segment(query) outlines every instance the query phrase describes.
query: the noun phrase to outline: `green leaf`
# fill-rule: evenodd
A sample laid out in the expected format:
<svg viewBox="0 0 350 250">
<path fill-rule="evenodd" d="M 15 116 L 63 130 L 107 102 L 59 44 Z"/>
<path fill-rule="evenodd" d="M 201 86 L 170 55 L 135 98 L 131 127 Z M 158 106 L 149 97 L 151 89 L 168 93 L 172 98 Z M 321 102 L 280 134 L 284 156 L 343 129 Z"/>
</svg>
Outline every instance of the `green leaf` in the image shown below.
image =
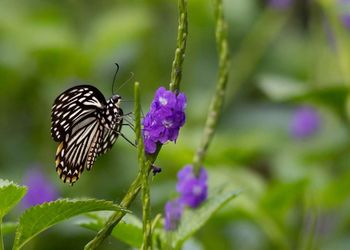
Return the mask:
<svg viewBox="0 0 350 250">
<path fill-rule="evenodd" d="M 74 216 L 89 212 L 105 210 L 120 211 L 128 212 L 128 211 L 115 204 L 110 201 L 90 199 L 77 199 L 73 200 L 65 199 L 60 199 L 55 201 L 32 207 L 25 211 L 20 218 L 18 227 L 16 233 L 14 245 L 13 249 L 20 249 L 31 239 L 38 234 L 48 228 L 62 221 L 70 218 Z"/>
<path fill-rule="evenodd" d="M 291 79 L 274 75 L 264 75 L 260 77 L 259 87 L 271 100 L 280 101 L 304 95 L 310 91 L 310 87 L 304 84 Z"/>
<path fill-rule="evenodd" d="M 346 113 L 344 109 L 344 103 L 346 102 L 347 98 L 348 89 L 344 84 L 340 83 L 333 83 L 329 85 L 316 87 L 302 82 L 298 82 L 294 80 L 282 77 L 275 76 L 271 75 L 262 75 L 258 81 L 258 85 L 261 90 L 273 101 L 292 101 L 298 103 L 306 102 L 311 103 L 318 103 L 329 106 L 335 111 L 342 117 L 345 118 L 346 117 Z"/>
<path fill-rule="evenodd" d="M 273 183 L 268 191 L 264 195 L 263 199 L 261 201 L 262 205 L 269 214 L 276 219 L 285 217 L 287 213 L 296 201 L 301 199 L 305 194 L 305 190 L 310 181 L 304 179 L 299 180 L 286 183 Z"/>
<path fill-rule="evenodd" d="M 142 233 L 143 235 L 142 227 L 142 223 L 135 215 L 128 214 L 123 217 L 121 221 L 113 230 L 111 235 L 117 239 L 133 247 L 140 248 L 142 243 Z M 111 215 L 108 213 L 98 212 L 88 216 L 90 217 L 78 222 L 78 225 L 95 231 L 99 231 L 104 225 L 107 219 Z"/>
<path fill-rule="evenodd" d="M 22 198 L 25 195 L 26 191 L 26 187 L 24 186 L 20 186 L 12 182 L 5 180 L 0 179 L 0 219 L 10 211 Z"/>
<path fill-rule="evenodd" d="M 219 209 L 238 195 L 241 191 L 232 191 L 230 188 L 229 191 L 226 185 L 215 189 L 210 193 L 208 198 L 199 208 L 195 209 L 186 209 L 183 214 L 178 230 L 174 233 L 173 238 L 174 239 L 172 243 L 173 247 L 177 248 L 187 239 L 201 228 Z"/>
<path fill-rule="evenodd" d="M 18 224 L 17 222 L 6 222 L 1 225 L 2 229 L 2 234 L 4 235 L 15 232 L 16 228 L 17 228 Z"/>
</svg>

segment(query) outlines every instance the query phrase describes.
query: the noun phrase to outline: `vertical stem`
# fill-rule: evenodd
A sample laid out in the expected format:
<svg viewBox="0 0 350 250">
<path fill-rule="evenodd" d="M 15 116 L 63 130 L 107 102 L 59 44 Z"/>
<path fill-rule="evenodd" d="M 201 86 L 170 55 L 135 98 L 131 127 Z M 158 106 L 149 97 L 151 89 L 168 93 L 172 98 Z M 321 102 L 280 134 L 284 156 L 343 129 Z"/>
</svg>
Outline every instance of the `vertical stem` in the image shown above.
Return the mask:
<svg viewBox="0 0 350 250">
<path fill-rule="evenodd" d="M 144 151 L 144 146 L 141 134 L 141 132 L 140 97 L 139 83 L 135 82 L 134 90 L 135 102 L 134 112 L 135 118 L 135 132 L 137 140 L 138 160 L 141 174 L 142 178 L 142 188 L 141 186 L 142 194 L 142 204 L 143 226 L 143 243 L 141 249 L 146 250 L 150 248 L 151 240 L 151 231 L 150 208 L 150 195 L 149 184 L 148 171 L 148 167 L 145 162 Z"/>
<path fill-rule="evenodd" d="M 110 235 L 114 227 L 118 224 L 125 214 L 126 213 L 121 211 L 117 211 L 111 215 L 108 219 L 103 227 L 89 243 L 85 245 L 84 249 L 86 250 L 95 249 L 100 246 L 105 239 Z M 127 208 L 128 208 L 133 201 L 135 199 L 141 188 L 141 184 L 142 178 L 140 171 L 130 186 L 128 191 L 122 200 L 120 204 L 120 206 Z"/>
<path fill-rule="evenodd" d="M 216 23 L 216 34 L 215 32 L 217 49 L 219 57 L 219 65 L 218 76 L 215 93 L 211 101 L 203 134 L 201 142 L 194 157 L 193 162 L 194 169 L 197 174 L 203 162 L 203 161 L 210 143 L 212 139 L 219 119 L 223 104 L 228 78 L 230 64 L 229 55 L 229 51 L 227 37 L 227 24 L 224 18 L 222 0 L 215 0 L 214 7 Z"/>
<path fill-rule="evenodd" d="M 344 83 L 348 86 L 350 86 L 350 69 L 349 71 L 350 63 L 349 51 L 348 47 L 349 41 L 345 28 L 340 25 L 339 18 L 337 11 L 337 2 L 321 0 L 319 2 L 321 5 L 322 9 L 325 13 L 328 18 L 335 36 L 335 41 L 337 50 L 336 51 L 337 58 L 339 67 L 341 71 L 342 76 Z"/>
<path fill-rule="evenodd" d="M 2 218 L 0 218 L 0 250 L 4 250 L 3 238 L 2 233 Z"/>
<path fill-rule="evenodd" d="M 187 7 L 187 0 L 179 0 L 178 5 L 178 25 L 177 44 L 175 52 L 174 61 L 173 60 L 171 75 L 170 90 L 174 92 L 175 91 L 179 90 L 180 86 L 180 83 L 182 75 L 182 67 L 185 56 L 186 45 L 188 32 L 188 28 Z"/>
</svg>

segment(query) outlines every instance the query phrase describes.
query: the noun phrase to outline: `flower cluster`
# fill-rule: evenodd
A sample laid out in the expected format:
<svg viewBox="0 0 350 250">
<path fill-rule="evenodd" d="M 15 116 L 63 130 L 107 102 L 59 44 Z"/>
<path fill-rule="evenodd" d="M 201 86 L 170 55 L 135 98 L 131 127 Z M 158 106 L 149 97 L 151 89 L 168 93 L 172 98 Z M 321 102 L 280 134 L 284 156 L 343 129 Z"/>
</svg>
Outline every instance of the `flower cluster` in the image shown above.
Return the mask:
<svg viewBox="0 0 350 250">
<path fill-rule="evenodd" d="M 180 196 L 178 199 L 168 202 L 165 207 L 165 230 L 175 230 L 181 218 L 182 212 L 185 205 L 191 208 L 196 208 L 203 202 L 207 199 L 208 191 L 207 181 L 208 177 L 207 172 L 202 166 L 198 175 L 196 176 L 191 165 L 187 165 L 178 172 L 178 181 L 176 187 L 176 189 Z"/>
<path fill-rule="evenodd" d="M 28 187 L 28 191 L 22 201 L 22 207 L 26 209 L 27 208 L 46 202 L 52 201 L 58 198 L 58 192 L 54 185 L 50 182 L 38 168 L 34 168 L 29 170 L 24 178 L 23 183 L 25 185 Z"/>
<path fill-rule="evenodd" d="M 183 169 L 178 172 L 178 180 L 176 188 L 180 195 L 181 202 L 190 207 L 195 208 L 199 206 L 207 197 L 207 172 L 203 167 L 201 168 L 198 176 L 195 176 L 192 165 L 186 165 Z"/>
<path fill-rule="evenodd" d="M 176 94 L 172 92 L 167 90 L 163 87 L 160 87 L 156 92 L 154 99 L 151 104 L 150 111 L 147 113 L 142 122 L 143 126 L 143 130 L 142 132 L 144 140 L 145 150 L 147 153 L 151 154 L 155 152 L 157 147 L 157 143 L 165 144 L 168 141 L 173 141 L 175 142 L 178 136 L 180 127 L 184 125 L 185 121 L 185 117 L 186 97 L 183 93 Z"/>
<path fill-rule="evenodd" d="M 316 110 L 316 109 L 310 106 L 302 106 L 295 110 L 295 111 L 290 122 L 290 130 L 291 134 L 294 138 L 301 139 L 309 137 L 313 135 L 319 130 L 321 121 L 319 114 Z"/>
</svg>

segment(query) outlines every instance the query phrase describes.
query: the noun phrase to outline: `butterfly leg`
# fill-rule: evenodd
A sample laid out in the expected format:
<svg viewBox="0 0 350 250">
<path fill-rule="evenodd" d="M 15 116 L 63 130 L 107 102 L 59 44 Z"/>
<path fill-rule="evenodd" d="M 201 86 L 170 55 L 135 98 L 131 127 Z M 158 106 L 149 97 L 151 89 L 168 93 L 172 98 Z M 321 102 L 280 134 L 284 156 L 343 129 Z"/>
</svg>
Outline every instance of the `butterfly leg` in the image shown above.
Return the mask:
<svg viewBox="0 0 350 250">
<path fill-rule="evenodd" d="M 133 124 L 128 123 L 125 123 L 121 125 L 123 126 L 127 126 L 133 130 L 135 133 L 135 129 L 133 125 Z"/>
<path fill-rule="evenodd" d="M 136 148 L 138 146 L 136 145 L 138 144 L 134 143 L 127 138 L 124 134 L 120 132 L 115 132 L 127 141 L 127 142 Z"/>
<path fill-rule="evenodd" d="M 128 116 L 127 117 L 131 115 L 132 113 L 133 115 L 133 112 L 129 112 L 123 115 L 123 117 L 124 117 Z"/>
<path fill-rule="evenodd" d="M 124 121 L 125 121 L 129 124 L 133 126 L 132 123 L 133 125 L 134 118 L 129 115 L 134 114 L 131 112 L 126 114 L 124 116 L 123 114 Z M 130 117 L 131 121 L 129 119 Z"/>
</svg>

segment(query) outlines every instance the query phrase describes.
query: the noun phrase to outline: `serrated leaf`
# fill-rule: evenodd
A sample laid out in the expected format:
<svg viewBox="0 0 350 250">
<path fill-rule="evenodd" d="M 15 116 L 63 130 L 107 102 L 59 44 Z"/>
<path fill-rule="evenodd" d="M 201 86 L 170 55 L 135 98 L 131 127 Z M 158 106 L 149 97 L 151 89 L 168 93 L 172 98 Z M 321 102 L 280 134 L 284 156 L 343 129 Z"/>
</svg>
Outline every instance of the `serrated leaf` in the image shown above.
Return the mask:
<svg viewBox="0 0 350 250">
<path fill-rule="evenodd" d="M 14 245 L 13 249 L 20 249 L 31 239 L 38 234 L 48 228 L 62 221 L 81 214 L 94 211 L 108 210 L 130 212 L 124 209 L 110 201 L 90 199 L 77 199 L 73 200 L 65 199 L 60 199 L 55 201 L 41 204 L 30 208 L 25 211 L 20 218 L 18 227 L 16 233 Z"/>
<path fill-rule="evenodd" d="M 228 190 L 227 186 L 223 186 L 213 190 L 210 194 L 208 198 L 199 208 L 195 209 L 185 209 L 181 219 L 180 224 L 176 232 L 174 232 L 172 245 L 176 249 L 187 239 L 202 227 L 219 209 L 238 195 L 241 191 L 236 191 Z"/>
<path fill-rule="evenodd" d="M 135 215 L 128 214 L 123 217 L 121 221 L 113 230 L 111 235 L 117 239 L 133 247 L 140 248 L 142 243 L 142 223 Z M 78 222 L 78 225 L 95 231 L 99 231 L 105 223 L 108 217 L 109 217 L 107 213 L 99 213 L 95 213 L 90 217 Z"/>
<path fill-rule="evenodd" d="M 5 180 L 0 179 L 0 219 L 10 211 L 22 198 L 25 195 L 26 191 L 26 187 L 22 186 L 20 186 L 12 182 Z"/>
<path fill-rule="evenodd" d="M 18 224 L 17 222 L 4 222 L 6 223 L 2 223 L 1 228 L 2 226 L 1 230 L 2 228 L 2 234 L 4 235 L 15 232 L 16 228 L 17 228 Z"/>
</svg>

